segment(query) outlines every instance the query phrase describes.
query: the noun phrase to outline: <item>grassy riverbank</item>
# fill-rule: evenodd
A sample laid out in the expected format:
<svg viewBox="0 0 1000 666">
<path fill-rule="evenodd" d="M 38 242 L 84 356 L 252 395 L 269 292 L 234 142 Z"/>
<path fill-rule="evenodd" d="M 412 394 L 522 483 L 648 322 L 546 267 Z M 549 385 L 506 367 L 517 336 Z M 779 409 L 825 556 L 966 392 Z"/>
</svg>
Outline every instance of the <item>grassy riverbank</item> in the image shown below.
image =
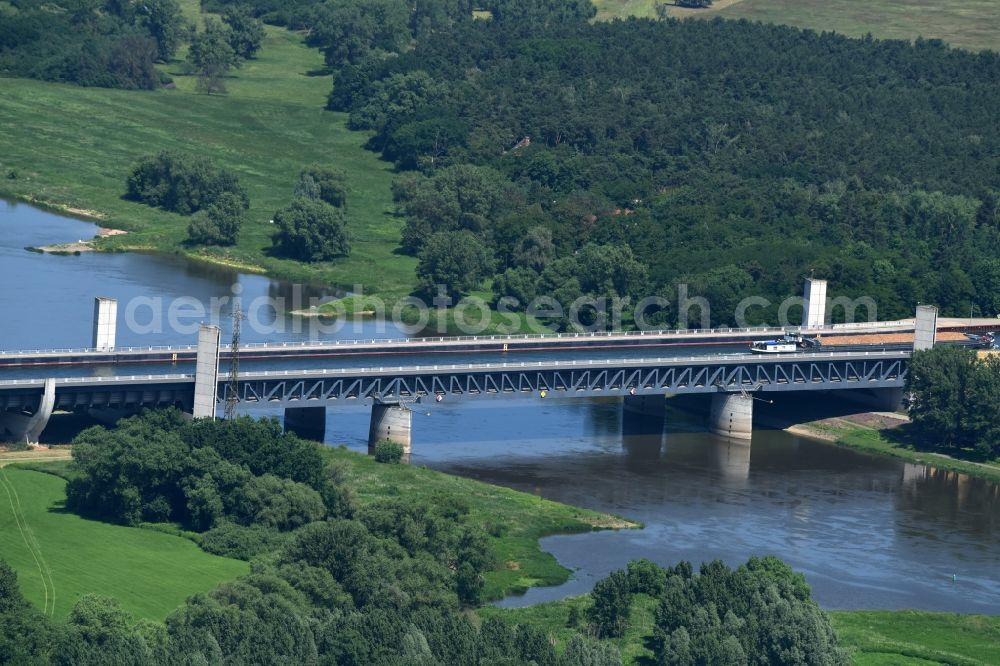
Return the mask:
<svg viewBox="0 0 1000 666">
<path fill-rule="evenodd" d="M 943 453 L 915 449 L 905 425 L 889 429 L 879 429 L 855 424 L 846 419 L 826 419 L 789 428 L 789 431 L 829 441 L 838 445 L 874 454 L 894 457 L 912 463 L 926 465 L 939 469 L 957 472 L 1000 483 L 1000 461 L 982 462 L 962 460 Z"/>
<path fill-rule="evenodd" d="M 348 296 L 328 301 L 312 309 L 296 311 L 298 315 L 335 320 L 345 320 L 368 318 L 396 321 L 426 332 L 429 336 L 437 332 L 442 335 L 517 334 L 545 334 L 553 332 L 537 319 L 525 313 L 499 312 L 490 307 L 491 294 L 488 290 L 471 293 L 454 308 L 421 310 L 404 302 L 394 303 L 378 296 Z"/>
<path fill-rule="evenodd" d="M 437 496 L 454 496 L 468 504 L 472 522 L 483 525 L 494 538 L 495 549 L 501 564 L 500 569 L 487 573 L 485 592 L 488 598 L 496 598 L 525 591 L 532 586 L 558 584 L 567 581 L 570 572 L 559 564 L 552 555 L 541 550 L 537 541 L 542 537 L 554 534 L 584 532 L 596 529 L 638 527 L 638 525 L 616 517 L 551 501 L 513 490 L 410 465 L 386 465 L 377 463 L 371 457 L 338 448 L 329 450 L 330 457 L 344 464 L 347 482 L 355 489 L 358 501 L 363 504 L 391 498 L 409 498 L 418 503 L 432 500 Z"/>
<path fill-rule="evenodd" d="M 69 463 L 64 449 L 57 448 L 49 456 L 34 455 L 34 461 L 0 469 L 4 491 L 0 491 L 0 556 L 17 569 L 24 594 L 40 608 L 49 608 L 56 619 L 63 619 L 82 594 L 91 592 L 118 598 L 126 609 L 139 617 L 161 620 L 190 594 L 211 589 L 215 584 L 247 572 L 247 563 L 212 556 L 200 550 L 192 541 L 154 528 L 129 528 L 83 519 L 62 509 Z M 378 464 L 370 457 L 343 449 L 324 449 L 329 458 L 341 464 L 345 478 L 361 505 L 388 499 L 408 498 L 420 504 L 444 497 L 455 498 L 469 506 L 471 521 L 484 526 L 493 539 L 500 566 L 486 575 L 486 595 L 491 599 L 521 592 L 532 586 L 560 584 L 571 574 L 539 546 L 538 539 L 553 534 L 638 526 L 613 516 L 561 504 L 516 491 L 415 466 Z M 0 464 L 24 461 L 25 455 L 8 454 Z"/>
<path fill-rule="evenodd" d="M 842 644 L 851 651 L 855 664 L 862 666 L 947 664 L 952 665 L 988 665 L 1000 663 L 1000 617 L 914 611 L 838 611 L 830 614 Z"/>
<path fill-rule="evenodd" d="M 346 116 L 323 110 L 332 79 L 322 73 L 323 55 L 305 46 L 301 35 L 269 26 L 260 58 L 247 62 L 226 81 L 228 95 L 195 94 L 193 77 L 184 75 L 179 62 L 166 67 L 177 87 L 152 92 L 99 89 L 19 79 L 3 79 L 0 103 L 0 194 L 97 219 L 105 226 L 127 230 L 129 234 L 99 240 L 98 248 L 108 250 L 138 249 L 183 254 L 299 281 L 315 280 L 347 286 L 364 283 L 366 290 L 393 300 L 409 293 L 414 285 L 415 259 L 395 254 L 402 222 L 394 214 L 390 188 L 393 175 L 390 166 L 362 147 L 367 135 L 346 129 Z M 140 157 L 164 148 L 199 153 L 236 172 L 252 198 L 248 223 L 237 247 L 222 249 L 192 248 L 184 245 L 189 218 L 121 199 L 130 168 Z M 348 211 L 353 250 L 349 259 L 306 265 L 269 256 L 272 213 L 289 202 L 300 168 L 311 163 L 329 164 L 348 172 Z M 192 15 L 197 3 L 186 2 L 186 10 Z"/>
<path fill-rule="evenodd" d="M 914 666 L 936 664 L 971 666 L 984 666 L 1000 663 L 1000 617 L 907 611 L 838 611 L 829 613 L 842 645 L 850 652 L 853 662 L 858 666 Z M 521 609 L 483 608 L 476 612 L 482 617 L 498 616 L 513 622 L 530 622 L 545 629 L 561 648 L 578 627 L 569 627 L 567 623 L 571 608 L 575 607 L 581 616 L 590 603 L 588 594 L 578 597 Z M 624 638 L 614 641 L 621 651 L 624 666 L 651 664 L 654 654 L 646 639 L 653 631 L 657 601 L 645 595 L 637 595 L 633 602 L 629 628 Z"/>
</svg>

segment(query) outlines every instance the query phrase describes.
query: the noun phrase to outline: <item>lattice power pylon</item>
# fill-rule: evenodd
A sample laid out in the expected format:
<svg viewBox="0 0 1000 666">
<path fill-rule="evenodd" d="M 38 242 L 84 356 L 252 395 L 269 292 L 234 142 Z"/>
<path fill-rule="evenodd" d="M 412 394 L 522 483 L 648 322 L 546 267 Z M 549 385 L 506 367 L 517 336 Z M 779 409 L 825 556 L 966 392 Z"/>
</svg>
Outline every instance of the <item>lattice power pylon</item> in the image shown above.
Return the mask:
<svg viewBox="0 0 1000 666">
<path fill-rule="evenodd" d="M 237 415 L 239 400 L 239 391 L 238 384 L 241 326 L 242 321 L 245 317 L 238 302 L 234 307 L 232 313 L 232 335 L 229 380 L 227 385 L 224 415 L 225 420 L 233 420 Z"/>
</svg>

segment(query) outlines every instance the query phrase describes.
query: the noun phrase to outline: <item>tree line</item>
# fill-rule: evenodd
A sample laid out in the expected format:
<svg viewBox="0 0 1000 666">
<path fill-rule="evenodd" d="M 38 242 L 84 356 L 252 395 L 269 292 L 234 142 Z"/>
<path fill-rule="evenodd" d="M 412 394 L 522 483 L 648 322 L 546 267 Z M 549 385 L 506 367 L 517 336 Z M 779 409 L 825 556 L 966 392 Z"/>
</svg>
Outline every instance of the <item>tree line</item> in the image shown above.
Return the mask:
<svg viewBox="0 0 1000 666">
<path fill-rule="evenodd" d="M 341 664 L 345 665 L 608 666 L 622 662 L 613 640 L 628 628 L 631 604 L 639 593 L 660 599 L 653 640 L 660 664 L 844 664 L 826 616 L 817 608 L 802 577 L 774 558 L 754 559 L 733 571 L 721 563 L 706 564 L 697 574 L 687 562 L 667 569 L 642 560 L 596 584 L 590 608 L 567 621 L 574 630 L 564 649 L 558 652 L 546 630 L 530 622 L 515 624 L 494 617 L 475 623 L 464 610 L 482 603 L 483 573 L 499 566 L 493 535 L 470 519 L 467 501 L 451 494 L 359 505 L 336 463 L 327 463 L 320 446 L 283 433 L 275 420 L 191 421 L 170 410 L 127 418 L 113 429 L 94 427 L 76 438 L 67 484 L 67 509 L 88 517 L 125 524 L 168 523 L 182 527 L 206 551 L 251 560 L 250 574 L 189 598 L 162 623 L 135 620 L 113 599 L 89 594 L 77 601 L 65 624 L 53 624 L 22 598 L 13 569 L 0 560 L 0 664 Z"/>
<path fill-rule="evenodd" d="M 397 187 L 397 202 L 406 221 L 401 248 L 418 256 L 434 233 L 472 232 L 489 250 L 479 274 L 492 278 L 497 298 L 550 289 L 545 262 L 578 255 L 589 245 L 627 249 L 642 269 L 628 262 L 628 271 L 644 279 L 643 294 L 671 296 L 681 282 L 713 302 L 713 324 L 731 323 L 734 303 L 749 295 L 764 296 L 776 304 L 755 316 L 773 321 L 777 304 L 810 273 L 830 279 L 831 295 L 873 296 L 883 317 L 906 316 L 918 300 L 937 302 L 948 315 L 998 312 L 1000 229 L 997 196 L 1000 58 L 992 51 L 973 55 L 933 41 L 904 42 L 863 40 L 741 21 L 622 21 L 592 24 L 581 19 L 561 22 L 556 28 L 499 21 L 463 21 L 395 56 L 369 56 L 358 62 L 340 61 L 328 108 L 350 112 L 350 126 L 372 133 L 368 146 L 418 177 Z M 550 255 L 532 267 L 517 259 L 517 246 L 529 235 L 552 237 Z M 583 295 L 628 296 L 620 287 L 589 289 L 580 284 Z M 628 281 L 623 267 L 616 282 Z"/>
<path fill-rule="evenodd" d="M 915 352 L 908 366 L 906 389 L 908 411 L 923 447 L 928 447 L 964 457 L 969 453 L 986 460 L 1000 458 L 1000 356 L 992 355 L 980 359 L 975 351 L 953 346 L 937 346 L 930 350 Z"/>
<path fill-rule="evenodd" d="M 174 151 L 163 151 L 144 157 L 134 165 L 126 181 L 126 198 L 190 217 L 187 242 L 191 245 L 228 246 L 237 245 L 250 203 L 249 196 L 234 172 L 219 167 L 211 160 L 202 156 Z M 351 249 L 346 214 L 348 188 L 344 171 L 314 163 L 302 169 L 288 205 L 275 212 L 271 222 L 277 227 L 272 236 L 272 248 L 275 255 L 306 262 L 326 261 L 349 255 Z"/>
<path fill-rule="evenodd" d="M 184 18 L 178 0 L 80 0 L 48 2 L 41 0 L 13 0 L 0 11 L 0 74 L 101 87 L 152 90 L 171 83 L 170 77 L 156 68 L 157 64 L 172 61 L 183 43 L 189 43 L 187 66 L 198 78 L 198 89 L 203 92 L 224 92 L 224 77 L 230 69 L 255 56 L 265 37 L 263 24 L 241 5 L 226 8 L 220 19 L 208 18 L 200 32 Z"/>
<path fill-rule="evenodd" d="M 620 285 L 635 274 L 643 279 L 643 295 L 673 297 L 681 283 L 713 302 L 712 324 L 732 323 L 732 306 L 747 295 L 764 296 L 774 304 L 752 311 L 753 324 L 775 321 L 778 303 L 810 273 L 830 279 L 831 295 L 872 296 L 884 317 L 906 316 L 918 300 L 936 302 L 949 314 L 998 312 L 1000 225 L 997 172 L 1000 60 L 994 52 L 966 53 L 933 40 L 879 41 L 738 21 L 620 21 L 590 24 L 591 4 L 521 0 L 478 4 L 490 18 L 477 21 L 466 3 L 383 0 L 379 3 L 301 2 L 280 4 L 259 0 L 252 7 L 265 20 L 309 30 L 308 42 L 323 51 L 336 80 L 327 107 L 349 113 L 349 126 L 372 135 L 367 145 L 417 177 L 401 179 L 395 192 L 405 223 L 400 249 L 420 257 L 419 283 L 446 281 L 449 291 L 461 295 L 491 280 L 497 299 L 550 290 L 545 262 L 574 257 L 588 244 L 633 257 L 609 285 L 570 287 L 562 296 L 631 297 Z M 528 237 L 552 239 L 548 252 L 530 266 L 517 261 L 517 245 Z M 678 313 L 667 308 L 659 316 L 664 324 L 677 323 Z M 564 265 L 557 274 L 586 278 Z"/>
</svg>

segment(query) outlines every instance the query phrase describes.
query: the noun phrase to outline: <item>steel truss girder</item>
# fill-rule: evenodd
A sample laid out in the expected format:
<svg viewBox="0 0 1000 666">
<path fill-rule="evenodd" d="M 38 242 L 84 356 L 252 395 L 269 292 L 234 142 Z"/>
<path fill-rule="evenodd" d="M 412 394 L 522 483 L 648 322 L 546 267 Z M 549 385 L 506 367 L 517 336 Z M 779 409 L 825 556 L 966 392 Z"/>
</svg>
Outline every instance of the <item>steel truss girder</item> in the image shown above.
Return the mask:
<svg viewBox="0 0 1000 666">
<path fill-rule="evenodd" d="M 544 391 L 555 396 L 629 395 L 634 393 L 667 394 L 755 391 L 862 389 L 902 387 L 906 377 L 908 357 L 799 358 L 793 359 L 731 360 L 707 359 L 668 359 L 659 364 L 646 361 L 605 364 L 471 366 L 465 367 L 360 369 L 356 371 L 281 373 L 247 373 L 237 382 L 238 400 L 250 403 L 333 403 L 343 401 L 386 400 L 410 401 L 425 396 L 529 396 Z M 82 382 L 57 385 L 56 409 L 67 410 L 95 407 L 149 407 L 190 403 L 193 398 L 193 378 L 180 376 L 124 378 L 90 384 Z M 13 387 L 0 387 L 0 411 L 21 411 L 35 409 L 41 396 L 41 386 L 27 384 Z M 220 378 L 218 400 L 224 401 L 229 390 L 228 379 Z"/>
<path fill-rule="evenodd" d="M 902 359 L 856 361 L 817 361 L 786 363 L 697 364 L 642 368 L 564 368 L 549 370 L 509 368 L 484 370 L 449 370 L 428 374 L 389 373 L 369 376 L 280 379 L 257 378 L 239 381 L 240 401 L 290 403 L 315 401 L 330 402 L 360 400 L 410 400 L 433 395 L 472 396 L 510 396 L 546 393 L 581 396 L 623 395 L 635 392 L 671 394 L 750 390 L 769 391 L 899 387 L 905 380 L 907 363 Z"/>
</svg>

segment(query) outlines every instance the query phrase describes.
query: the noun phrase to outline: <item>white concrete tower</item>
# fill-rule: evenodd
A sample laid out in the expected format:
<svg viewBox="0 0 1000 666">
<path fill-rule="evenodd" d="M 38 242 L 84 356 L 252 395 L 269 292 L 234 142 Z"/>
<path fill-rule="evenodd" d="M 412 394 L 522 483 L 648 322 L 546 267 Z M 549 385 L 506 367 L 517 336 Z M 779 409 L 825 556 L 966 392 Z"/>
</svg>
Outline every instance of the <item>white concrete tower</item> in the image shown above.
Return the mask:
<svg viewBox="0 0 1000 666">
<path fill-rule="evenodd" d="M 104 297 L 96 297 L 94 305 L 92 348 L 101 351 L 113 351 L 116 343 L 117 309 L 117 300 Z"/>
<path fill-rule="evenodd" d="M 809 328 L 821 327 L 825 325 L 827 289 L 827 281 L 807 278 L 805 282 L 802 328 Z"/>
<path fill-rule="evenodd" d="M 192 413 L 194 418 L 215 418 L 217 399 L 220 350 L 220 330 L 218 326 L 210 325 L 202 325 L 199 330 L 196 362 L 195 381 L 195 390 Z"/>
<path fill-rule="evenodd" d="M 926 350 L 932 348 L 936 341 L 937 318 L 938 312 L 936 307 L 931 305 L 919 305 L 916 310 L 914 346 L 914 351 Z"/>
</svg>

